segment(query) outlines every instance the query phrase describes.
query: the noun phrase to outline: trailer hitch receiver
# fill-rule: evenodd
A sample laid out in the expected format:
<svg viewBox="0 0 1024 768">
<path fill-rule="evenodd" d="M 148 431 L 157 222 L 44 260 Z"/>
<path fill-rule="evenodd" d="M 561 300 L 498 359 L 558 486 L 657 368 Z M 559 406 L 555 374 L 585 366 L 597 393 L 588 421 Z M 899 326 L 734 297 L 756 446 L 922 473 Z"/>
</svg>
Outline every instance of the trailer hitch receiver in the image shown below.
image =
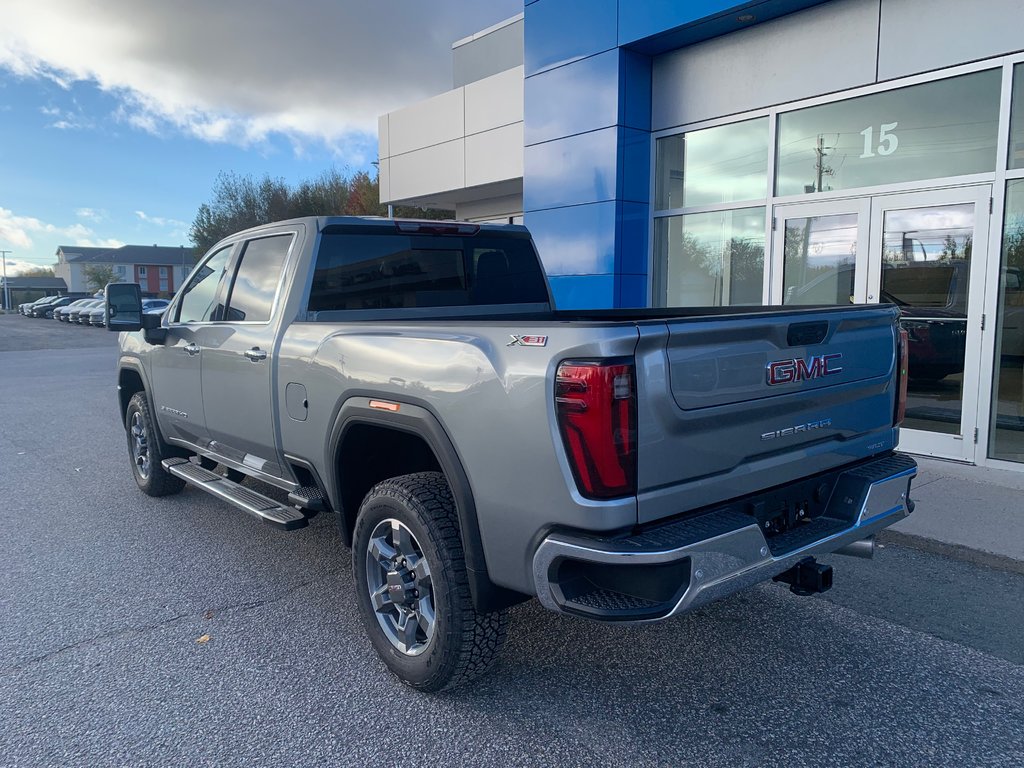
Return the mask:
<svg viewBox="0 0 1024 768">
<path fill-rule="evenodd" d="M 774 577 L 773 581 L 790 585 L 790 589 L 794 594 L 804 596 L 821 593 L 831 589 L 833 581 L 833 571 L 832 566 L 817 562 L 813 557 L 807 557 L 788 570 Z"/>
</svg>

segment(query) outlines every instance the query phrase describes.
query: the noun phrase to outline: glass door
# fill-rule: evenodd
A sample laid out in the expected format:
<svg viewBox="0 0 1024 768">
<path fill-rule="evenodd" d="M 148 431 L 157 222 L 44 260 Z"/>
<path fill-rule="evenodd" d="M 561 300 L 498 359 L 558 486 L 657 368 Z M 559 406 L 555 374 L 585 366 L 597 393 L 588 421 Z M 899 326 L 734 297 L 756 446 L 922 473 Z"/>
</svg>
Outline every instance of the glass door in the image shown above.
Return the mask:
<svg viewBox="0 0 1024 768">
<path fill-rule="evenodd" d="M 909 336 L 909 380 L 907 414 L 901 432 L 900 449 L 908 452 L 973 462 L 975 458 L 980 383 L 982 326 L 991 186 L 881 196 L 872 199 L 870 250 L 868 268 L 867 301 L 895 303 L 901 310 L 901 324 Z"/>
<path fill-rule="evenodd" d="M 792 305 L 818 305 L 863 303 L 867 300 L 868 272 L 868 236 L 870 215 L 870 198 L 775 206 L 773 213 L 773 254 L 768 303 Z"/>
</svg>

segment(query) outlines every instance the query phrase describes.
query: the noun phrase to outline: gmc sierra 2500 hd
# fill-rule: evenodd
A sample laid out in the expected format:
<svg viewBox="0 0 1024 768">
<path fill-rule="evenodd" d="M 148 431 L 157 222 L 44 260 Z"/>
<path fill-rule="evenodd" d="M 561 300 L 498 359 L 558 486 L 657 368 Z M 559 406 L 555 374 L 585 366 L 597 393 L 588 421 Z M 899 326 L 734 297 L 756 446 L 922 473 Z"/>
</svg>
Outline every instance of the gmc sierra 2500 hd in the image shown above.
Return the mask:
<svg viewBox="0 0 1024 768">
<path fill-rule="evenodd" d="M 873 534 L 909 514 L 914 460 L 894 453 L 905 400 L 907 346 L 890 305 L 825 307 L 751 307 L 557 311 L 528 231 L 524 227 L 343 217 L 296 219 L 244 231 L 219 243 L 199 263 L 162 317 L 142 314 L 137 284 L 110 284 L 105 292 L 108 329 L 122 332 L 118 368 L 119 404 L 135 479 L 143 492 L 156 497 L 193 485 L 279 528 L 294 529 L 318 512 L 333 514 L 351 552 L 357 600 L 367 634 L 386 665 L 407 684 L 430 692 L 464 682 L 486 668 L 505 635 L 508 606 L 534 595 L 546 608 L 598 620 L 644 622 L 665 619 L 765 580 L 783 581 L 799 594 L 822 591 L 831 585 L 831 569 L 813 558 L 824 553 L 871 554 Z"/>
</svg>

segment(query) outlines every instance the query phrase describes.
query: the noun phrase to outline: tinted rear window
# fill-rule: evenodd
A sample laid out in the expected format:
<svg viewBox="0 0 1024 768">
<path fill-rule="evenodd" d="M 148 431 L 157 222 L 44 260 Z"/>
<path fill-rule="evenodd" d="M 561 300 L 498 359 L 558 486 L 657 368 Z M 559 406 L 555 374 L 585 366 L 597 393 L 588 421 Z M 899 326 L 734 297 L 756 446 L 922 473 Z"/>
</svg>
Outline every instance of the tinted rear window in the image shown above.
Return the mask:
<svg viewBox="0 0 1024 768">
<path fill-rule="evenodd" d="M 533 303 L 546 303 L 548 299 L 545 283 L 531 242 L 527 235 L 494 235 L 483 233 L 472 236 L 445 235 L 334 233 L 327 231 L 322 236 L 315 269 L 309 305 L 311 311 L 383 309 Z"/>
</svg>

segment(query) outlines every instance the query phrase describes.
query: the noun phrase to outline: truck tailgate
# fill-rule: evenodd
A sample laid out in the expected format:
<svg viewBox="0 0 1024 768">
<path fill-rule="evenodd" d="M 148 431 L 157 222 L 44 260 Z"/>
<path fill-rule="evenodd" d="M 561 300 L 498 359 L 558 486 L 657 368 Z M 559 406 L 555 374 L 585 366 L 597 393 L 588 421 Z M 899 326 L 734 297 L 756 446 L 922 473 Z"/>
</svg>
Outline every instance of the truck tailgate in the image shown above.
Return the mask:
<svg viewBox="0 0 1024 768">
<path fill-rule="evenodd" d="M 888 305 L 811 309 L 772 309 L 759 313 L 667 319 L 664 323 L 642 325 L 637 352 L 639 397 L 638 416 L 638 518 L 643 523 L 777 486 L 894 448 L 896 309 Z"/>
</svg>

